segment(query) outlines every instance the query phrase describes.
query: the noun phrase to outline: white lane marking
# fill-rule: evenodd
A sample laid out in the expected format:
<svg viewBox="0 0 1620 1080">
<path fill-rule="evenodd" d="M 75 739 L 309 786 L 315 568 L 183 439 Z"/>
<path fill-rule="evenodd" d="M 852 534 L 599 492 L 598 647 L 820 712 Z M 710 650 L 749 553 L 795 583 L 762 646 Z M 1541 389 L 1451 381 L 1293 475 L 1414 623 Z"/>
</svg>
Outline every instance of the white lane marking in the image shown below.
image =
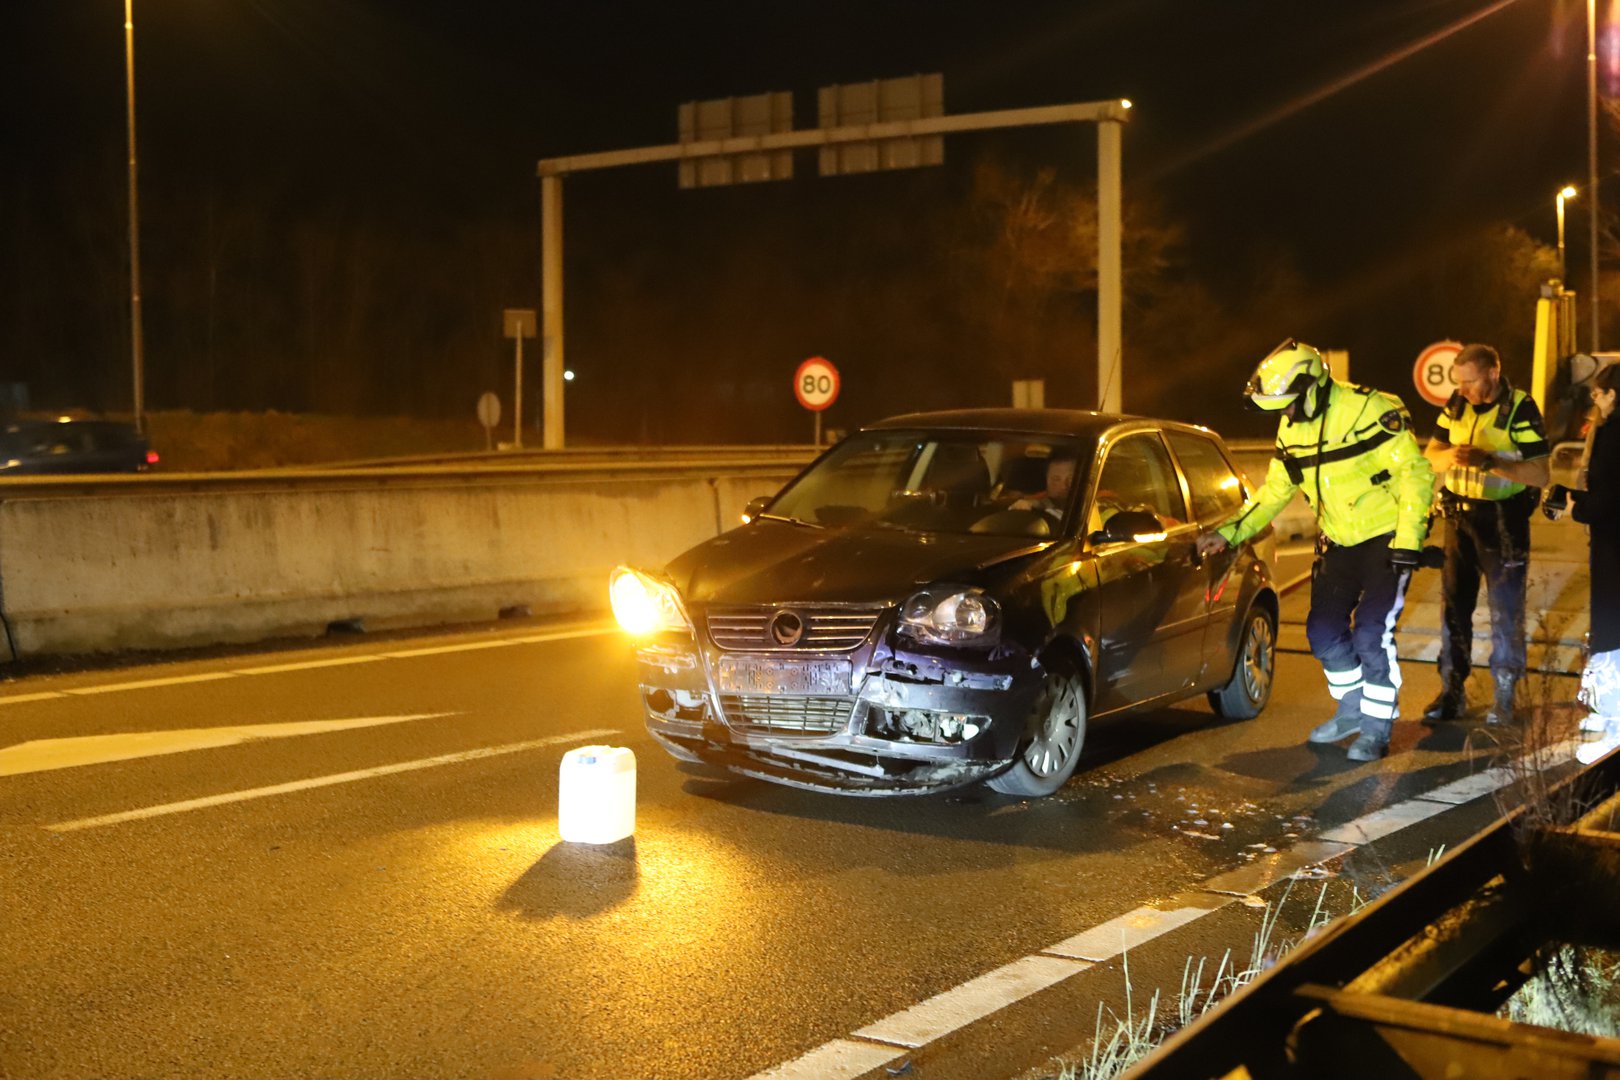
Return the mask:
<svg viewBox="0 0 1620 1080">
<path fill-rule="evenodd" d="M 755 1075 L 749 1080 L 854 1080 L 882 1066 L 888 1066 L 906 1056 L 906 1051 L 890 1046 L 844 1039 L 831 1041 L 795 1059 Z"/>
<path fill-rule="evenodd" d="M 91 695 L 215 681 L 245 676 L 264 675 L 369 662 L 387 659 L 404 659 L 524 644 L 535 644 L 605 635 L 617 632 L 613 625 L 596 624 L 582 628 L 449 645 L 261 666 L 224 671 L 105 684 L 7 696 L 0 696 L 0 706 L 55 699 L 72 695 Z"/>
<path fill-rule="evenodd" d="M 179 813 L 198 809 L 353 782 L 361 780 L 526 751 L 576 741 L 583 741 L 619 733 L 617 729 L 594 729 L 516 743 L 482 748 L 411 761 L 187 800 L 44 826 L 47 831 L 70 832 Z"/>
<path fill-rule="evenodd" d="M 0 777 L 100 764 L 199 750 L 227 747 L 251 741 L 321 734 L 454 715 L 442 712 L 438 713 L 381 716 L 159 731 L 129 732 L 30 741 L 0 749 Z"/>
<path fill-rule="evenodd" d="M 0 697 L 0 706 L 46 700 L 65 698 L 69 695 L 62 692 L 52 691 L 16 695 L 5 697 Z"/>
<path fill-rule="evenodd" d="M 234 673 L 226 671 L 152 679 L 65 689 L 64 693 L 74 695 L 92 695 L 138 689 L 143 689 L 229 679 L 236 677 Z"/>
<path fill-rule="evenodd" d="M 359 655 L 261 666 L 235 669 L 234 674 L 245 676 L 271 674 L 375 662 L 387 659 L 381 655 Z"/>
<path fill-rule="evenodd" d="M 615 632 L 613 627 L 598 627 L 576 630 L 564 631 L 489 641 L 482 641 L 395 651 L 384 653 L 385 657 L 399 659 L 477 650 L 524 644 L 530 644 L 597 636 Z"/>
<path fill-rule="evenodd" d="M 1448 804 L 1414 798 L 1382 808 L 1319 834 L 1320 839 L 1360 845 L 1376 840 L 1451 808 Z"/>
<path fill-rule="evenodd" d="M 1090 963 L 1057 957 L 1032 955 L 1010 963 L 955 987 L 853 1033 L 857 1037 L 916 1048 L 980 1019 L 1091 967 Z"/>
<path fill-rule="evenodd" d="M 1418 799 L 1457 805 L 1498 790 L 1512 783 L 1515 777 L 1514 771 L 1503 766 L 1478 773 L 1417 796 Z"/>
<path fill-rule="evenodd" d="M 1511 783 L 1513 771 L 1502 767 L 1471 776 L 1368 815 L 1284 851 L 1265 865 L 1244 866 L 1214 877 L 1193 888 L 1217 895 L 1237 896 L 1253 893 L 1295 870 L 1353 852 L 1359 839 L 1328 840 L 1329 833 L 1353 828 L 1361 842 L 1384 836 Z M 1227 901 L 1204 907 L 1183 907 L 1168 912 L 1145 906 L 1076 935 L 1048 949 L 990 973 L 994 975 L 1031 960 L 1061 960 L 1081 964 L 1079 971 L 1094 965 L 1086 961 L 1104 961 L 1175 928 L 1180 928 L 1224 906 Z M 795 1060 L 749 1078 L 753 1080 L 810 1080 L 822 1076 L 841 1078 L 860 1076 L 862 1071 L 816 1070 L 824 1056 L 831 1060 L 835 1048 L 862 1048 L 864 1043 L 836 1039 Z M 943 1000 L 988 976 L 980 977 L 852 1034 L 856 1037 L 883 1038 L 869 1032 L 884 1031 L 907 1049 L 919 1049 L 938 1034 L 918 1043 L 899 1042 L 903 1030 L 884 1026 L 935 1001 Z M 1558 765 L 1573 754 L 1576 743 L 1572 741 L 1550 746 L 1541 757 L 1547 767 Z M 894 1059 L 877 1060 L 874 1051 L 868 1071 Z M 980 1018 L 971 1017 L 939 1034 Z"/>
<path fill-rule="evenodd" d="M 1047 954 L 1095 962 L 1106 961 L 1163 934 L 1187 924 L 1232 901 L 1228 899 L 1212 905 L 1183 907 L 1166 911 L 1147 906 L 1140 907 L 1042 950 Z"/>
</svg>

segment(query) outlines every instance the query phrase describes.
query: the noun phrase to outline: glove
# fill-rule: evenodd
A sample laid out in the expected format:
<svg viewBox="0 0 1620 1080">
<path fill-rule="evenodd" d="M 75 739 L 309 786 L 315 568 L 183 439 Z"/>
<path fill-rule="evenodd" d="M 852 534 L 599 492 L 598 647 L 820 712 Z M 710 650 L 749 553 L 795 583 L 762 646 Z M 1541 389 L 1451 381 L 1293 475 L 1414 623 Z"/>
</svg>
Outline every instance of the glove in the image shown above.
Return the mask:
<svg viewBox="0 0 1620 1080">
<path fill-rule="evenodd" d="M 1421 552 L 1416 549 L 1391 547 L 1387 556 L 1391 567 L 1398 572 L 1405 571 L 1415 571 L 1421 564 Z"/>
<path fill-rule="evenodd" d="M 1542 506 L 1543 514 L 1550 520 L 1557 520 L 1567 508 L 1570 494 L 1569 488 L 1561 484 L 1554 484 L 1548 488 Z"/>
<path fill-rule="evenodd" d="M 1219 532 L 1212 531 L 1206 533 L 1202 533 L 1196 538 L 1195 545 L 1199 555 L 1207 557 L 1225 552 L 1231 546 Z"/>
</svg>

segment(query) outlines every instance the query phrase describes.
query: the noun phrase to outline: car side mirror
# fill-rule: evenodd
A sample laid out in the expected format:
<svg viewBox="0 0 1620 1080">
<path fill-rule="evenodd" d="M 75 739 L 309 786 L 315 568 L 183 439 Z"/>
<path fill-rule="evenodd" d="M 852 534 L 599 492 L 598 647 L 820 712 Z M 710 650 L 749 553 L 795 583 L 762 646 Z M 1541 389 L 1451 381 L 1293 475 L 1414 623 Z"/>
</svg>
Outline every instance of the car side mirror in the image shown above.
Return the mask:
<svg viewBox="0 0 1620 1080">
<path fill-rule="evenodd" d="M 1091 535 L 1093 543 L 1117 543 L 1142 542 L 1162 538 L 1166 531 L 1165 526 L 1153 512 L 1144 510 L 1121 510 L 1110 517 L 1102 530 Z"/>
<path fill-rule="evenodd" d="M 743 523 L 748 523 L 757 518 L 771 502 L 772 496 L 758 496 L 750 500 L 746 505 L 742 513 Z"/>
</svg>

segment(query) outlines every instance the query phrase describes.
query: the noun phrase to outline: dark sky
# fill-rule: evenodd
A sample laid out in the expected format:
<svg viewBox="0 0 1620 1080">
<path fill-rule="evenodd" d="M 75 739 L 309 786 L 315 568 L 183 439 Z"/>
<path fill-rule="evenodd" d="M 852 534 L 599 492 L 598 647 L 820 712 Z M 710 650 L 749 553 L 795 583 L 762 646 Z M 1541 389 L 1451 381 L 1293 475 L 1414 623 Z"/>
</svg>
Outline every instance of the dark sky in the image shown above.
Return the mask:
<svg viewBox="0 0 1620 1080">
<path fill-rule="evenodd" d="M 1286 252 L 1314 289 L 1348 298 L 1327 331 L 1351 351 L 1361 377 L 1395 379 L 1425 341 L 1452 331 L 1381 333 L 1376 310 L 1354 311 L 1356 291 L 1485 221 L 1514 222 L 1550 244 L 1555 189 L 1585 174 L 1584 5 L 1580 0 L 1409 0 L 1323 4 L 1267 0 L 1118 0 L 993 3 L 642 3 L 481 0 L 135 0 L 142 188 L 155 199 L 274 174 L 308 203 L 381 207 L 414 227 L 449 229 L 475 217 L 535 228 L 539 157 L 671 142 L 678 102 L 772 90 L 794 91 L 799 126 L 811 125 L 817 86 L 939 70 L 950 113 L 1127 97 L 1137 106 L 1124 136 L 1127 196 L 1150 196 L 1189 227 L 1193 265 L 1216 286 L 1262 252 Z M 0 179 L 38 191 L 85 160 L 121 160 L 124 129 L 121 0 L 5 0 L 0 22 Z M 683 213 L 670 165 L 570 181 L 569 241 L 587 245 L 605 217 Z M 1087 183 L 1095 163 L 1091 132 L 1053 129 L 1013 136 L 967 136 L 947 143 L 947 162 L 964 162 L 993 145 Z M 824 198 L 812 161 L 801 157 L 791 199 Z M 1585 267 L 1584 216 L 1571 217 L 1571 267 Z M 1263 337 L 1313 333 L 1279 310 Z M 123 191 L 106 191 L 103 209 L 117 210 Z"/>
</svg>

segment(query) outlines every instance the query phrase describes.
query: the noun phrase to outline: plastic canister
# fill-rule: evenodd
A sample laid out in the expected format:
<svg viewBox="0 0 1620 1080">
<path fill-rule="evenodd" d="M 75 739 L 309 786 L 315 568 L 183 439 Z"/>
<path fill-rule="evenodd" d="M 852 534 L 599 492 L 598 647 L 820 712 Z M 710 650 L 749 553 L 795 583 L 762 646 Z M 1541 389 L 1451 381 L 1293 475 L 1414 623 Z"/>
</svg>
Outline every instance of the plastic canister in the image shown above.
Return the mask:
<svg viewBox="0 0 1620 1080">
<path fill-rule="evenodd" d="M 593 844 L 611 844 L 630 837 L 634 833 L 636 792 L 636 760 L 630 748 L 599 745 L 571 749 L 562 758 L 559 775 L 559 831 L 564 841 Z"/>
</svg>

